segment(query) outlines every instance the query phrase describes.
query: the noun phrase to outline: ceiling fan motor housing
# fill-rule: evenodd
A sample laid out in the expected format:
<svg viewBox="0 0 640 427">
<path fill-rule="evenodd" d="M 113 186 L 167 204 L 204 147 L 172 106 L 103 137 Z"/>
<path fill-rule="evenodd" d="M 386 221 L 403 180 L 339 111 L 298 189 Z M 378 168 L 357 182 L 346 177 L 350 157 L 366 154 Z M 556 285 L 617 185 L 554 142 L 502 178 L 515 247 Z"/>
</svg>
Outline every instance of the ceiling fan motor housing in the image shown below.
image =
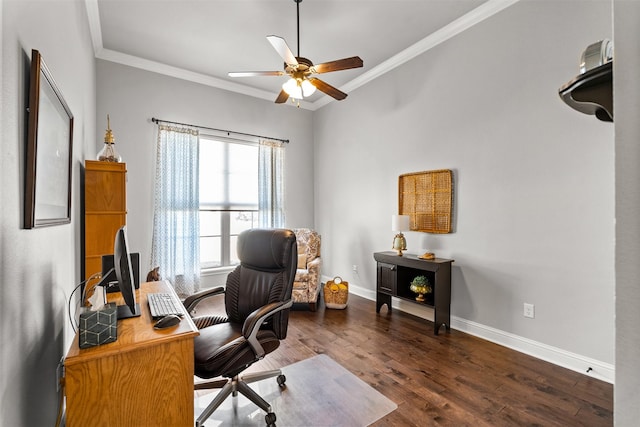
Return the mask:
<svg viewBox="0 0 640 427">
<path fill-rule="evenodd" d="M 312 73 L 311 67 L 313 67 L 313 62 L 307 58 L 301 57 L 295 57 L 298 63 L 297 65 L 284 63 L 284 69 L 286 73 L 290 75 L 294 78 L 304 78 Z"/>
</svg>

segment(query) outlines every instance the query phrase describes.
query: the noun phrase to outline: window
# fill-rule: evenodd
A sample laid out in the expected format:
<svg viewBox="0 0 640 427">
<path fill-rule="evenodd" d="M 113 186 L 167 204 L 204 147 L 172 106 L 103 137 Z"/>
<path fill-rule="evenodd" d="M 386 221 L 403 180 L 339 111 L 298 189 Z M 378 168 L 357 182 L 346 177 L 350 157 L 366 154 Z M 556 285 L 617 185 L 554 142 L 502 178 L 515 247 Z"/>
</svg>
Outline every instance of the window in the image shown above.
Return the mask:
<svg viewBox="0 0 640 427">
<path fill-rule="evenodd" d="M 258 226 L 258 145 L 250 142 L 234 141 L 200 135 L 200 169 L 200 264 L 202 269 L 239 265 L 235 249 L 238 235 L 243 231 Z"/>
</svg>

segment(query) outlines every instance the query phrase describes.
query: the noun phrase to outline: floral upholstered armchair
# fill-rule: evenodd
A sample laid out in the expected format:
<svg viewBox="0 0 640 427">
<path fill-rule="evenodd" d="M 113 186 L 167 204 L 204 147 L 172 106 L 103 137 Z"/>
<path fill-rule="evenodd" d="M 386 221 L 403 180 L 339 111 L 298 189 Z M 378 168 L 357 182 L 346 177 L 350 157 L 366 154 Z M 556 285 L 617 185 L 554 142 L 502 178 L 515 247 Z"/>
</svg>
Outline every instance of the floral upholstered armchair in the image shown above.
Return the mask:
<svg viewBox="0 0 640 427">
<path fill-rule="evenodd" d="M 298 264 L 293 286 L 293 301 L 296 303 L 308 303 L 311 311 L 316 311 L 316 305 L 321 288 L 320 284 L 321 256 L 321 237 L 316 231 L 306 228 L 293 229 L 296 236 L 298 255 Z"/>
</svg>

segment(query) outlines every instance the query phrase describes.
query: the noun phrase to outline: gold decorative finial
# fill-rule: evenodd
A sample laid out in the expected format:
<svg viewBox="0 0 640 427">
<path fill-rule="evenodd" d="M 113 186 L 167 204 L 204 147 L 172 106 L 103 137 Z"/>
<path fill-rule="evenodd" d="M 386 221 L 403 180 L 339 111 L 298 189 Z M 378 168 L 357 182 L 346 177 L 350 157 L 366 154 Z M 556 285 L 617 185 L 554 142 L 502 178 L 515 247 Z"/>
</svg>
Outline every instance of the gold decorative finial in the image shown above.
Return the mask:
<svg viewBox="0 0 640 427">
<path fill-rule="evenodd" d="M 108 144 L 113 144 L 114 142 L 114 137 L 111 129 L 110 128 L 110 118 L 108 113 L 107 116 L 107 129 L 105 135 L 105 140 L 104 142 Z"/>
</svg>

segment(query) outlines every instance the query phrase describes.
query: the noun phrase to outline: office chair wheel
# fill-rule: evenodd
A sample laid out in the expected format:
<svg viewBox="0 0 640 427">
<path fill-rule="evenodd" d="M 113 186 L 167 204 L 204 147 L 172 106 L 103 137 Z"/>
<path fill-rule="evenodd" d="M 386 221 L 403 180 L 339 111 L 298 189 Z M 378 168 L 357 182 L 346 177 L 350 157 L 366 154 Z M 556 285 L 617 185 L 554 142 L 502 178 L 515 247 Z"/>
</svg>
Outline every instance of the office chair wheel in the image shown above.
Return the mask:
<svg viewBox="0 0 640 427">
<path fill-rule="evenodd" d="M 265 420 L 267 424 L 268 427 L 276 427 L 276 423 L 275 425 L 276 419 L 276 414 L 274 413 L 267 413 L 265 416 Z"/>
<path fill-rule="evenodd" d="M 286 376 L 284 374 L 280 374 L 277 378 L 278 385 L 282 387 L 285 384 L 286 380 Z"/>
</svg>

